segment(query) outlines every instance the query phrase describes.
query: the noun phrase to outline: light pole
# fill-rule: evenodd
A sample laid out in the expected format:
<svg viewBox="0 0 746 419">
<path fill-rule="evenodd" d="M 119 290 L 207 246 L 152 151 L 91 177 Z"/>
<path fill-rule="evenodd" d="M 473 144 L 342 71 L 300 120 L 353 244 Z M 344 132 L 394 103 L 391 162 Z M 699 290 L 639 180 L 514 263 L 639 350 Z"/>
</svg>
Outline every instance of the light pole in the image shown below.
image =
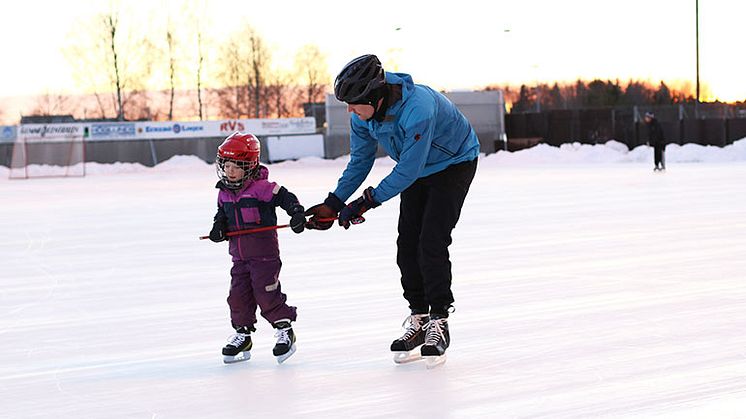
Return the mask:
<svg viewBox="0 0 746 419">
<path fill-rule="evenodd" d="M 533 70 L 534 68 L 535 96 L 535 109 L 536 113 L 541 113 L 541 90 L 539 85 L 538 76 L 538 72 L 539 64 L 537 63 L 532 65 Z"/>
<path fill-rule="evenodd" d="M 695 32 L 697 48 L 697 100 L 694 104 L 694 117 L 699 119 L 699 0 L 694 0 L 694 8 Z"/>
</svg>

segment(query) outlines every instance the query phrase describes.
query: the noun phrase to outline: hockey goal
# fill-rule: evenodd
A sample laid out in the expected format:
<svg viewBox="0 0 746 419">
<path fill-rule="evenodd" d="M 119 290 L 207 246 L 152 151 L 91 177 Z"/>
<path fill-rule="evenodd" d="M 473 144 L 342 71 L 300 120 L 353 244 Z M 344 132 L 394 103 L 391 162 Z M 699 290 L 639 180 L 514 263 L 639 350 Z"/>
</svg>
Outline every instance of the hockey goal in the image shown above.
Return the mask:
<svg viewBox="0 0 746 419">
<path fill-rule="evenodd" d="M 10 179 L 24 179 L 50 177 L 80 177 L 85 176 L 85 138 L 81 135 L 75 135 L 50 138 L 18 135 L 12 149 L 10 173 Z"/>
</svg>

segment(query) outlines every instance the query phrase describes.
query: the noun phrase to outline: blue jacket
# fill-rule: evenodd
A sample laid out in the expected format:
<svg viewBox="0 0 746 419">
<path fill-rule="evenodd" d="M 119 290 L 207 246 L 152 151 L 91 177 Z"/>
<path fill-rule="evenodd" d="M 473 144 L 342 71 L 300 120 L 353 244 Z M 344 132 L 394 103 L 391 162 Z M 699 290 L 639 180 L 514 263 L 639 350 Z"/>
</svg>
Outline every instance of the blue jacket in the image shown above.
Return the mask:
<svg viewBox="0 0 746 419">
<path fill-rule="evenodd" d="M 386 72 L 386 83 L 402 85 L 402 98 L 388 108 L 383 123 L 372 118 L 366 121 L 362 120 L 355 114 L 351 115 L 350 160 L 339 181 L 334 194 L 344 202 L 360 187 L 372 168 L 379 143 L 397 164 L 389 175 L 385 177 L 373 191 L 373 198 L 382 203 L 399 194 L 419 178 L 441 171 L 454 164 L 472 160 L 478 157 L 480 146 L 477 136 L 466 118 L 447 98 L 427 86 L 414 84 L 409 74 Z"/>
</svg>

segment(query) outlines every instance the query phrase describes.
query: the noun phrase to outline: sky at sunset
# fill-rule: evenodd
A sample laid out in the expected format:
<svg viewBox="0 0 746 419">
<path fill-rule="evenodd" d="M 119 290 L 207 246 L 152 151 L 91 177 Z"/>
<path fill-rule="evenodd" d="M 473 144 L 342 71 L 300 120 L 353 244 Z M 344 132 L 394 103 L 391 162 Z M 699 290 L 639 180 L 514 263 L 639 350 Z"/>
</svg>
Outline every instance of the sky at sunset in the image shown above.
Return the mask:
<svg viewBox="0 0 746 419">
<path fill-rule="evenodd" d="M 695 82 L 695 0 L 633 0 L 618 2 L 574 0 L 498 1 L 378 1 L 374 3 L 335 1 L 264 1 L 219 0 L 188 2 L 200 8 L 199 23 L 212 43 L 210 62 L 220 60 L 215 46 L 245 22 L 254 26 L 270 47 L 276 67 L 291 67 L 296 51 L 304 44 L 315 43 L 326 56 L 331 78 L 350 59 L 365 53 L 377 53 L 388 69 L 411 73 L 417 82 L 446 90 L 477 89 L 492 84 L 509 84 L 600 79 L 664 81 L 673 86 Z M 0 32 L 2 61 L 0 68 L 0 97 L 46 93 L 83 93 L 63 52 L 69 46 L 82 23 L 113 7 L 120 10 L 123 32 L 158 38 L 168 16 L 178 16 L 186 1 L 153 1 L 135 0 L 120 3 L 86 0 L 51 1 L 31 0 L 2 4 Z M 746 100 L 746 56 L 730 45 L 741 38 L 739 28 L 746 13 L 746 1 L 701 0 L 699 5 L 700 25 L 700 79 L 703 86 L 702 99 Z"/>
</svg>

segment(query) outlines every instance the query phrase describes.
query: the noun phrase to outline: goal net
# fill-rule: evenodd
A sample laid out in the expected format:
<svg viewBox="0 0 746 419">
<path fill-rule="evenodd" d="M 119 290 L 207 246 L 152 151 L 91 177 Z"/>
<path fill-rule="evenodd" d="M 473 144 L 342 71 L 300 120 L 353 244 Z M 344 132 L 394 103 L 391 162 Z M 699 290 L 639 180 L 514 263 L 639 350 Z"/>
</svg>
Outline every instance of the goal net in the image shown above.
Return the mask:
<svg viewBox="0 0 746 419">
<path fill-rule="evenodd" d="M 14 144 L 12 150 L 10 173 L 10 179 L 23 179 L 47 177 L 80 177 L 85 176 L 85 142 L 83 136 L 75 135 L 47 138 L 41 137 L 23 136 L 19 135 Z"/>
</svg>

